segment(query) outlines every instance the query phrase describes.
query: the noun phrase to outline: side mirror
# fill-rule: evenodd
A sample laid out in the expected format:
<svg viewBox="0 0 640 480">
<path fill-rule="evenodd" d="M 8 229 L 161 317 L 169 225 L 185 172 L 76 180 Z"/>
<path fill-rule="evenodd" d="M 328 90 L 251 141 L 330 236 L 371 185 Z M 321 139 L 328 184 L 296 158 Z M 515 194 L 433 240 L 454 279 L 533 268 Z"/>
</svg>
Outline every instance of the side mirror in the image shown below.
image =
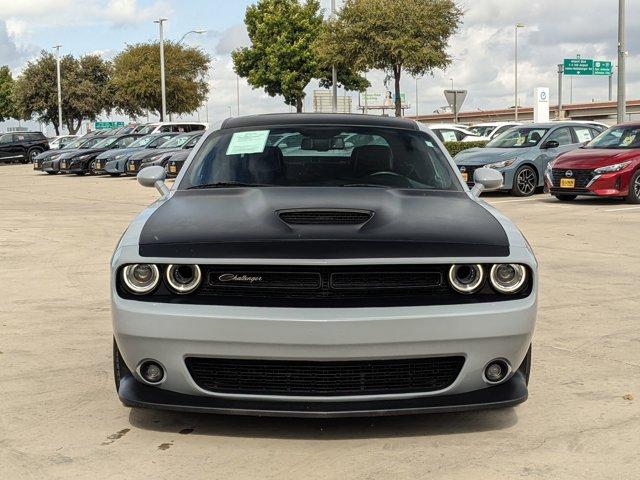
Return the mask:
<svg viewBox="0 0 640 480">
<path fill-rule="evenodd" d="M 543 144 L 541 148 L 544 149 L 551 149 L 558 148 L 559 146 L 559 142 L 554 140 L 549 140 Z"/>
<path fill-rule="evenodd" d="M 145 187 L 155 187 L 162 196 L 166 196 L 170 191 L 164 182 L 166 178 L 167 174 L 164 168 L 160 166 L 152 166 L 142 169 L 137 175 L 137 179 L 139 184 Z"/>
<path fill-rule="evenodd" d="M 496 190 L 501 188 L 503 184 L 503 177 L 501 173 L 495 169 L 482 167 L 475 170 L 473 179 L 475 184 L 471 191 L 471 192 L 475 197 L 479 197 L 482 192 Z"/>
</svg>

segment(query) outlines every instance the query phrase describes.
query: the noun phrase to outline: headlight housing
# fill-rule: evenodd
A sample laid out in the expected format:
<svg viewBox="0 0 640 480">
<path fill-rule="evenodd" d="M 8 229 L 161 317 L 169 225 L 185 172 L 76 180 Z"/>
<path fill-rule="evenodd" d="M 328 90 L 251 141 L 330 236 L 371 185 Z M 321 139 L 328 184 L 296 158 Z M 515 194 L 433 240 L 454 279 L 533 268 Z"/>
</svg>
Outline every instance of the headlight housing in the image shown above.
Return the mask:
<svg viewBox="0 0 640 480">
<path fill-rule="evenodd" d="M 597 174 L 602 174 L 607 173 L 616 172 L 625 168 L 632 162 L 630 161 L 625 161 L 627 162 L 623 162 L 616 164 L 598 168 L 593 171 Z"/>
<path fill-rule="evenodd" d="M 492 266 L 489 277 L 491 284 L 496 291 L 505 294 L 512 294 L 518 292 L 524 285 L 527 279 L 527 271 L 524 266 L 516 264 L 496 264 Z"/>
<path fill-rule="evenodd" d="M 506 160 L 489 164 L 488 164 L 483 167 L 487 168 L 491 168 L 495 169 L 508 167 L 514 163 L 515 159 L 509 159 L 511 160 Z"/>
<path fill-rule="evenodd" d="M 166 280 L 171 289 L 180 294 L 187 294 L 193 292 L 200 284 L 202 277 L 201 270 L 198 265 L 184 265 L 168 265 L 166 272 Z"/>
<path fill-rule="evenodd" d="M 155 289 L 159 282 L 160 278 L 160 273 L 158 267 L 153 264 L 132 264 L 124 267 L 121 274 L 123 282 L 128 290 L 132 293 L 138 295 L 142 295 L 150 292 Z"/>
<path fill-rule="evenodd" d="M 448 276 L 450 285 L 458 292 L 466 294 L 471 294 L 477 291 L 482 287 L 484 280 L 484 270 L 481 264 L 455 264 L 450 267 Z"/>
</svg>

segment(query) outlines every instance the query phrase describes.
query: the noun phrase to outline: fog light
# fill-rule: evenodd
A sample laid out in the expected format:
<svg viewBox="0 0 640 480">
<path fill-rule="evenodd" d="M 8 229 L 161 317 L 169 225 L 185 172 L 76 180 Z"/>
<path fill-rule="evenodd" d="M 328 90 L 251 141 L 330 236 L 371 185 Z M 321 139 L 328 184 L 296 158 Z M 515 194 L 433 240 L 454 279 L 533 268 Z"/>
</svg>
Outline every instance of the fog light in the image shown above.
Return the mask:
<svg viewBox="0 0 640 480">
<path fill-rule="evenodd" d="M 145 361 L 140 365 L 139 372 L 142 378 L 149 383 L 156 384 L 163 380 L 165 375 L 162 366 L 157 363 L 153 361 Z"/>
<path fill-rule="evenodd" d="M 492 384 L 499 383 L 505 379 L 509 373 L 510 369 L 508 364 L 502 360 L 492 360 L 485 368 L 484 373 L 485 381 Z"/>
</svg>

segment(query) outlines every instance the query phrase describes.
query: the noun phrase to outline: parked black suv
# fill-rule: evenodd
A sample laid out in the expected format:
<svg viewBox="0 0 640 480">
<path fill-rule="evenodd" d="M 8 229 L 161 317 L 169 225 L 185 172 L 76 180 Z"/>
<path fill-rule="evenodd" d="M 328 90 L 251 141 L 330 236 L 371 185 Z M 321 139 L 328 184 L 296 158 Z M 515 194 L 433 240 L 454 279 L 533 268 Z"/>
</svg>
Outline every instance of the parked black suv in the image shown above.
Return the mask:
<svg viewBox="0 0 640 480">
<path fill-rule="evenodd" d="M 16 132 L 14 133 L 8 133 L 0 135 L 0 162 L 18 162 L 25 163 L 32 162 L 36 156 L 46 150 L 49 150 L 49 144 L 47 138 L 40 132 Z"/>
</svg>

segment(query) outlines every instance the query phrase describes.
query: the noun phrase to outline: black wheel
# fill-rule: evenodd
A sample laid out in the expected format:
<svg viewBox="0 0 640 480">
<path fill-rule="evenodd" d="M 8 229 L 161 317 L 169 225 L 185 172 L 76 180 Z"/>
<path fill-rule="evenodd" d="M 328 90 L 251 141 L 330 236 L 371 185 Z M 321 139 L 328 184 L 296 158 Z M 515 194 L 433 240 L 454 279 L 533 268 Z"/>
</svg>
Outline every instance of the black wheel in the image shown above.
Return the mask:
<svg viewBox="0 0 640 480">
<path fill-rule="evenodd" d="M 58 173 L 59 172 L 53 171 L 46 171 L 47 174 L 54 175 Z"/>
<path fill-rule="evenodd" d="M 114 376 L 116 391 L 119 391 L 120 382 L 122 378 L 130 373 L 130 371 L 123 360 L 120 354 L 115 338 L 113 338 L 113 362 Z"/>
<path fill-rule="evenodd" d="M 23 163 L 33 163 L 37 155 L 38 156 L 41 152 L 42 154 L 42 150 L 38 148 L 33 148 L 28 151 Z"/>
<path fill-rule="evenodd" d="M 90 175 L 96 175 L 95 164 L 95 162 L 91 162 L 89 165 L 88 172 Z"/>
<path fill-rule="evenodd" d="M 626 203 L 636 204 L 640 204 L 640 170 L 637 170 L 632 176 L 629 185 L 629 192 L 626 198 Z"/>
<path fill-rule="evenodd" d="M 520 366 L 518 370 L 524 374 L 526 385 L 528 385 L 530 376 L 531 369 L 532 351 L 532 346 L 530 345 L 527 353 Z"/>
<path fill-rule="evenodd" d="M 568 201 L 572 201 L 576 199 L 577 197 L 577 195 L 567 194 L 556 194 L 558 195 L 553 195 L 560 201 L 566 202 Z"/>
<path fill-rule="evenodd" d="M 510 192 L 516 196 L 530 196 L 534 194 L 538 185 L 538 176 L 535 168 L 529 165 L 524 165 L 517 169 L 513 181 L 513 186 Z"/>
</svg>

